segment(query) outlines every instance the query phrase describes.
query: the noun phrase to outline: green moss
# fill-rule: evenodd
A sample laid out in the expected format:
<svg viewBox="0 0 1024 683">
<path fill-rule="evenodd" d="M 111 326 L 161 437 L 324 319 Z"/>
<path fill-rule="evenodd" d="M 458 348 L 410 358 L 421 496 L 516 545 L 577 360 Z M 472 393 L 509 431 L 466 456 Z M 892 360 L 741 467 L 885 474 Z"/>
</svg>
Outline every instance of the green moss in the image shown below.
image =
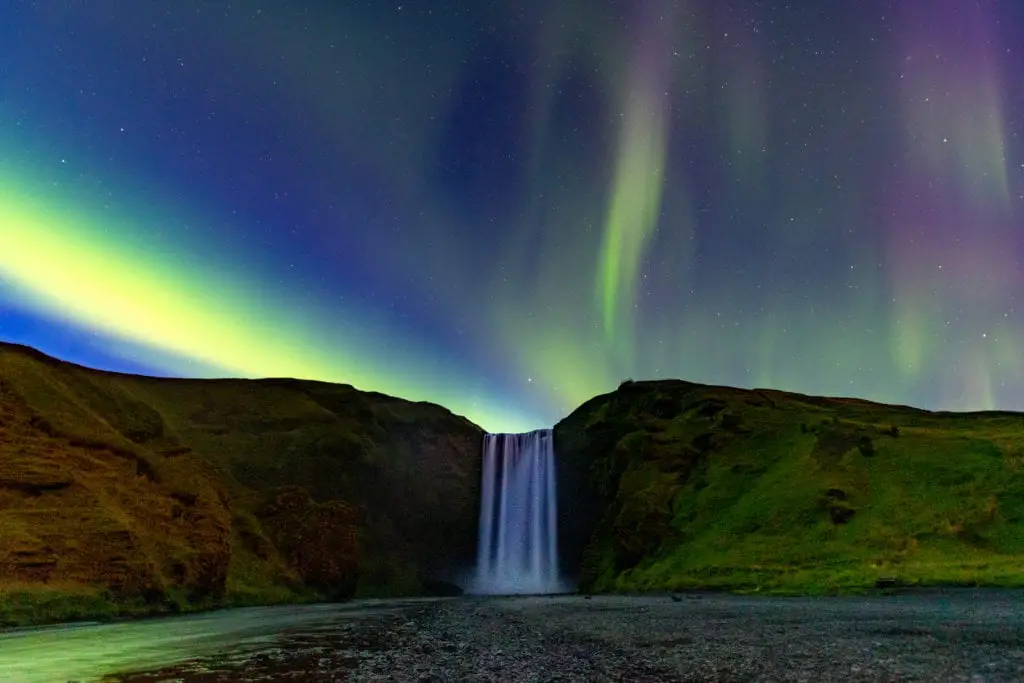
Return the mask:
<svg viewBox="0 0 1024 683">
<path fill-rule="evenodd" d="M 189 601 L 183 592 L 171 590 L 159 602 L 148 602 L 139 598 L 118 598 L 107 592 L 86 589 L 76 590 L 66 590 L 37 586 L 32 586 L 11 590 L 0 590 L 0 627 L 14 627 L 76 621 L 107 621 L 117 618 L 136 617 L 199 611 L 228 606 L 240 606 L 241 602 L 220 599 L 212 600 Z M 293 595 L 289 602 L 295 601 Z"/>
<path fill-rule="evenodd" d="M 100 593 L 79 593 L 39 588 L 12 590 L 0 590 L 0 626 L 24 626 L 45 623 L 108 618 L 118 615 L 122 608 L 113 601 L 108 595 Z"/>
</svg>

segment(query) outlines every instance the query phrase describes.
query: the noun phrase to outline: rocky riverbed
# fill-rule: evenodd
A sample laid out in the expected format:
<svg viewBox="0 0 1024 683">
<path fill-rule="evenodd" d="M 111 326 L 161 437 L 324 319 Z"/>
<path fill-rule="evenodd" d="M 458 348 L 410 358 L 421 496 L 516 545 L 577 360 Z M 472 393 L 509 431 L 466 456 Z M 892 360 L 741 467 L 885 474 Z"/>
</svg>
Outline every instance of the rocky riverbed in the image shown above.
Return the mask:
<svg viewBox="0 0 1024 683">
<path fill-rule="evenodd" d="M 470 598 L 369 604 L 299 623 L 282 623 L 280 632 L 230 645 L 150 671 L 108 675 L 103 681 L 126 683 L 169 681 L 610 681 L 1024 681 L 1024 592 L 989 590 L 952 590 L 889 596 L 822 598 L 775 598 L 720 595 L 553 597 Z"/>
</svg>

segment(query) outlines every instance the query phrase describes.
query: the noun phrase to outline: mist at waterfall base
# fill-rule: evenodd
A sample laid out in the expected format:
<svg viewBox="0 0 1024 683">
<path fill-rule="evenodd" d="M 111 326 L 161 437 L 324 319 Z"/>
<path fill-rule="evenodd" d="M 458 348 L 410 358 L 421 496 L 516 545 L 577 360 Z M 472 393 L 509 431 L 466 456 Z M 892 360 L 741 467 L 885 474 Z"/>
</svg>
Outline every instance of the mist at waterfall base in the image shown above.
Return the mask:
<svg viewBox="0 0 1024 683">
<path fill-rule="evenodd" d="M 484 443 L 477 567 L 468 592 L 481 595 L 546 594 L 567 592 L 559 572 L 557 526 L 557 498 L 553 430 L 546 429 L 518 434 L 487 434 Z"/>
</svg>

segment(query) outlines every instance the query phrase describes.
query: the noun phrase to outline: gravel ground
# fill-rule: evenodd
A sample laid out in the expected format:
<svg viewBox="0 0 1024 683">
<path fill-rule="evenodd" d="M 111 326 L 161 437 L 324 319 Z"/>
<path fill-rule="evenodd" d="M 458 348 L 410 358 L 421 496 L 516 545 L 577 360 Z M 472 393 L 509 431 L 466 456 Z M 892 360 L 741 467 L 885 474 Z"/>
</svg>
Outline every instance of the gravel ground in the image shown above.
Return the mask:
<svg viewBox="0 0 1024 683">
<path fill-rule="evenodd" d="M 705 594 L 654 597 L 596 596 L 590 599 L 576 596 L 449 599 L 411 605 L 282 634 L 273 644 L 256 651 L 223 653 L 156 672 L 123 675 L 106 679 L 128 683 L 176 680 L 188 683 L 203 681 L 973 681 L 1024 681 L 1024 593 L 1015 591 L 955 590 L 892 596 L 828 598 L 768 598 Z"/>
</svg>

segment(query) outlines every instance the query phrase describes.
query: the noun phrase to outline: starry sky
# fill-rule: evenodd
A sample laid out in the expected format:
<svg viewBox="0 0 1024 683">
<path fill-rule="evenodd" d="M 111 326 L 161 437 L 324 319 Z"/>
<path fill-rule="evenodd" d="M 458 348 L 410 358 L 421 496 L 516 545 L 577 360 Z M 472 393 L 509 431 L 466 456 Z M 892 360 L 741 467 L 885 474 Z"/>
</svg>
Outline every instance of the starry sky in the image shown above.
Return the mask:
<svg viewBox="0 0 1024 683">
<path fill-rule="evenodd" d="M 95 367 L 160 375 L 316 378 L 442 404 L 495 432 L 549 426 L 589 397 L 614 389 L 621 380 L 675 377 L 701 382 L 855 396 L 933 409 L 1024 409 L 1024 3 L 1008 0 L 793 1 L 683 0 L 443 1 L 5 0 L 0 21 L 0 338 Z"/>
</svg>

